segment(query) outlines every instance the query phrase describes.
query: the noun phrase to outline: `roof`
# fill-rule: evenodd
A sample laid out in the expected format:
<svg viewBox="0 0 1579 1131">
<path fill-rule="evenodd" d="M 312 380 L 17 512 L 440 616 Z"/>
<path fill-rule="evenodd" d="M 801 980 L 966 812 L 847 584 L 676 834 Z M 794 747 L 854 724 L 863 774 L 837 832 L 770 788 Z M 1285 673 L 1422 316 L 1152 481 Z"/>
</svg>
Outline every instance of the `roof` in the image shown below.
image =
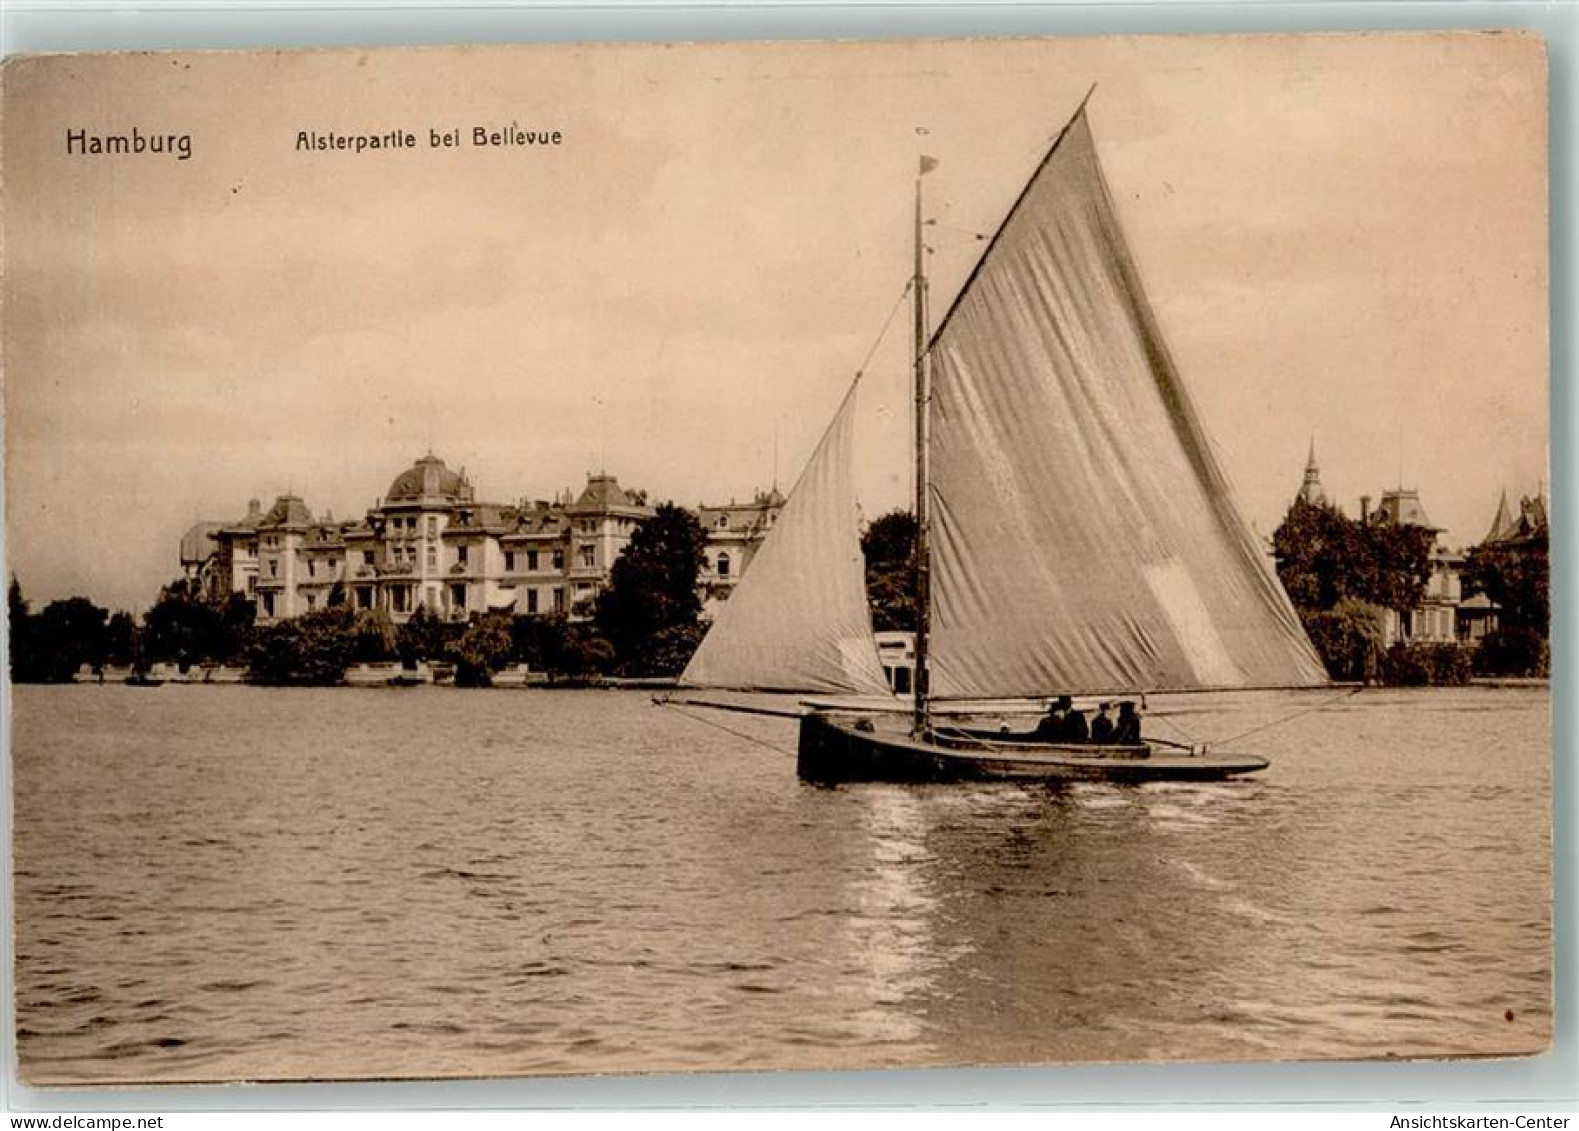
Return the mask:
<svg viewBox="0 0 1579 1131">
<path fill-rule="evenodd" d="M 453 515 L 446 527 L 445 536 L 470 533 L 507 532 L 515 528 L 520 514 L 515 507 L 494 503 L 477 503 L 468 506 Z"/>
<path fill-rule="evenodd" d="M 218 532 L 226 528 L 227 524 L 219 521 L 199 521 L 189 528 L 183 536 L 180 543 L 180 562 L 184 565 L 196 565 L 206 561 L 216 550 Z"/>
<path fill-rule="evenodd" d="M 350 523 L 335 523 L 323 522 L 309 528 L 304 538 L 304 545 L 308 548 L 335 547 L 344 546 L 346 533 L 354 525 Z"/>
<path fill-rule="evenodd" d="M 1496 515 L 1483 543 L 1505 543 L 1526 542 L 1547 538 L 1549 534 L 1547 509 L 1543 495 L 1521 497 L 1518 517 L 1514 519 L 1507 505 L 1507 498 L 1505 490 L 1500 499 Z"/>
<path fill-rule="evenodd" d="M 412 467 L 401 473 L 394 479 L 385 495 L 385 505 L 426 501 L 451 502 L 471 501 L 473 494 L 472 487 L 463 474 L 449 469 L 443 461 L 430 452 L 415 462 Z"/>
<path fill-rule="evenodd" d="M 1521 500 L 1521 513 L 1520 524 L 1522 528 L 1527 526 L 1530 535 L 1544 535 L 1548 533 L 1548 525 L 1547 510 L 1543 496 L 1538 495 L 1533 498 Z"/>
<path fill-rule="evenodd" d="M 1296 498 L 1302 499 L 1311 505 L 1326 503 L 1325 491 L 1320 482 L 1320 472 L 1314 448 L 1314 438 L 1312 437 L 1306 466 L 1301 486 Z"/>
<path fill-rule="evenodd" d="M 605 515 L 615 514 L 635 518 L 645 518 L 652 516 L 653 510 L 647 503 L 645 492 L 637 490 L 627 491 L 620 486 L 616 477 L 605 474 L 588 475 L 585 488 L 575 501 L 564 507 L 565 513 L 574 516 Z"/>
<path fill-rule="evenodd" d="M 699 523 L 708 532 L 725 529 L 750 531 L 767 527 L 772 517 L 785 504 L 784 496 L 775 488 L 766 493 L 760 492 L 748 503 L 730 503 L 722 505 L 699 504 L 696 510 Z M 725 526 L 719 527 L 720 517 L 726 520 Z"/>
<path fill-rule="evenodd" d="M 1508 506 L 1506 489 L 1501 492 L 1497 509 L 1489 529 L 1482 542 L 1495 542 L 1503 540 L 1508 537 L 1514 525 Z"/>
<path fill-rule="evenodd" d="M 529 503 L 523 502 L 519 507 L 509 508 L 513 518 L 506 536 L 559 535 L 568 530 L 569 522 L 563 505 L 538 501 Z"/>
<path fill-rule="evenodd" d="M 588 475 L 586 487 L 576 501 L 566 509 L 571 513 L 605 513 L 618 509 L 638 509 L 637 505 L 620 485 L 616 477 L 604 474 Z"/>
<path fill-rule="evenodd" d="M 1418 489 L 1399 489 L 1383 491 L 1375 515 L 1380 519 L 1399 525 L 1413 525 L 1436 531 L 1442 529 L 1433 524 L 1424 510 L 1419 498 Z"/>
<path fill-rule="evenodd" d="M 247 513 L 241 518 L 231 523 L 226 524 L 224 528 L 226 532 L 239 533 L 246 533 L 254 531 L 262 523 L 264 516 L 259 502 L 256 498 L 249 500 Z"/>
<path fill-rule="evenodd" d="M 281 495 L 258 524 L 258 528 L 306 527 L 312 525 L 314 521 L 312 514 L 301 499 L 293 495 Z"/>
</svg>

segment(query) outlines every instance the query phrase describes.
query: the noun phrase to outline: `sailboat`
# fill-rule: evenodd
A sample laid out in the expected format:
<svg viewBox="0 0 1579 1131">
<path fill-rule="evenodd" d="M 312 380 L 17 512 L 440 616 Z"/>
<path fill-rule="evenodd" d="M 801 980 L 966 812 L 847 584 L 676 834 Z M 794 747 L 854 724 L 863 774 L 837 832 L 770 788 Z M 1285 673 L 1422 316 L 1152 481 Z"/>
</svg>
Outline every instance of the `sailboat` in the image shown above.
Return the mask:
<svg viewBox="0 0 1579 1131">
<path fill-rule="evenodd" d="M 1055 695 L 1140 699 L 1150 692 L 1319 687 L 1327 675 L 1267 557 L 1238 511 L 1163 336 L 1120 227 L 1082 102 L 1035 170 L 939 324 L 929 327 L 922 192 L 927 157 L 917 177 L 913 284 L 918 618 L 913 693 L 908 704 L 890 695 L 869 621 L 851 463 L 857 377 L 791 493 L 781 516 L 681 676 L 681 687 L 801 694 L 798 774 L 812 782 L 878 781 L 1219 779 L 1264 769 L 1266 758 L 1141 739 L 1120 744 L 1040 741 L 1005 704 L 1045 705 Z"/>
</svg>

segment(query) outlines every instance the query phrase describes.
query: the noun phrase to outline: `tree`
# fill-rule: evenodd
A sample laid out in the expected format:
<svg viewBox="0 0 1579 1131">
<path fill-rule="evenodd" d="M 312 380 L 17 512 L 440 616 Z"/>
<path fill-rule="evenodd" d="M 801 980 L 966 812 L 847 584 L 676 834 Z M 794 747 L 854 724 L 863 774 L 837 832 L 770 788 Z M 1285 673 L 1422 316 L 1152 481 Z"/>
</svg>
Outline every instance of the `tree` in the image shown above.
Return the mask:
<svg viewBox="0 0 1579 1131">
<path fill-rule="evenodd" d="M 255 601 L 240 593 L 230 593 L 221 598 L 209 598 L 197 581 L 182 578 L 164 586 L 154 604 L 144 615 L 139 643 L 145 660 L 174 662 L 184 669 L 194 664 L 235 662 L 246 656 L 251 641 L 256 613 Z"/>
<path fill-rule="evenodd" d="M 1470 549 L 1462 575 L 1466 593 L 1483 593 L 1500 607 L 1499 623 L 1502 627 L 1533 630 L 1543 638 L 1549 634 L 1550 610 L 1549 587 L 1549 557 L 1547 540 L 1543 539 L 1521 544 L 1499 543 L 1484 544 Z"/>
<path fill-rule="evenodd" d="M 1544 635 L 1531 628 L 1516 625 L 1500 628 L 1488 634 L 1480 640 L 1473 658 L 1474 672 L 1488 676 L 1547 676 L 1550 671 L 1550 650 Z"/>
<path fill-rule="evenodd" d="M 345 672 L 352 661 L 352 617 L 347 609 L 314 612 L 269 626 L 259 631 L 249 653 L 248 679 L 256 683 L 279 686 L 327 686 L 343 682 Z"/>
<path fill-rule="evenodd" d="M 218 621 L 212 627 L 204 657 L 212 662 L 229 663 L 238 660 L 246 654 L 255 628 L 256 602 L 242 593 L 232 593 L 217 605 Z"/>
<path fill-rule="evenodd" d="M 461 635 L 450 647 L 449 653 L 456 666 L 455 682 L 458 687 L 485 687 L 491 685 L 493 674 L 507 663 L 513 649 L 511 615 L 491 612 L 475 616 Z"/>
<path fill-rule="evenodd" d="M 353 663 L 377 663 L 387 661 L 397 656 L 397 631 L 387 613 L 382 610 L 362 610 L 351 613 L 344 605 L 330 606 L 337 611 L 343 611 L 349 616 L 350 658 Z"/>
<path fill-rule="evenodd" d="M 1301 611 L 1331 609 L 1347 597 L 1359 597 L 1357 571 L 1361 556 L 1357 526 L 1335 508 L 1296 498 L 1273 537 L 1273 547 L 1279 577 L 1293 604 Z"/>
<path fill-rule="evenodd" d="M 1402 612 L 1417 607 L 1429 581 L 1435 533 L 1423 527 L 1380 520 L 1364 522 L 1349 519 L 1334 507 L 1296 499 L 1272 539 L 1278 574 L 1293 604 L 1304 614 L 1331 609 L 1346 600 L 1357 600 Z"/>
<path fill-rule="evenodd" d="M 1382 611 L 1376 606 L 1353 599 L 1345 599 L 1332 609 L 1311 611 L 1302 614 L 1303 623 L 1312 642 L 1332 679 L 1350 681 L 1368 681 L 1376 679 L 1384 645 Z"/>
<path fill-rule="evenodd" d="M 604 638 L 585 630 L 584 626 L 572 625 L 561 660 L 560 673 L 569 679 L 582 679 L 608 672 L 614 667 L 617 657 L 614 647 Z"/>
<path fill-rule="evenodd" d="M 1401 613 L 1417 607 L 1425 593 L 1432 574 L 1432 553 L 1436 540 L 1435 532 L 1427 528 L 1410 524 L 1397 524 L 1387 521 L 1373 521 L 1360 526 L 1364 568 L 1360 580 L 1360 598 Z"/>
<path fill-rule="evenodd" d="M 609 585 L 597 598 L 594 615 L 597 632 L 611 645 L 618 668 L 628 674 L 649 674 L 646 666 L 653 661 L 653 642 L 662 634 L 677 629 L 695 629 L 702 606 L 696 585 L 704 562 L 705 535 L 692 512 L 665 502 L 635 531 L 630 542 L 611 570 Z"/>
<path fill-rule="evenodd" d="M 109 618 L 105 635 L 105 661 L 107 665 L 130 666 L 137 656 L 139 647 L 138 637 L 140 632 L 135 620 L 129 613 L 118 611 Z"/>
<path fill-rule="evenodd" d="M 445 657 L 450 644 L 455 635 L 444 621 L 428 611 L 425 605 L 419 605 L 407 621 L 396 630 L 396 651 L 403 664 L 411 665 L 421 660 L 439 660 Z"/>
<path fill-rule="evenodd" d="M 18 580 L 12 577 L 8 591 L 8 626 L 10 674 L 13 682 L 35 682 L 32 640 L 32 616 L 28 603 L 24 598 Z"/>
<path fill-rule="evenodd" d="M 143 656 L 146 660 L 175 662 L 183 669 L 206 658 L 214 651 L 221 635 L 221 613 L 204 599 L 196 582 L 185 579 L 178 579 L 163 587 L 157 599 L 144 615 Z"/>
<path fill-rule="evenodd" d="M 614 652 L 608 641 L 591 633 L 586 625 L 572 623 L 562 614 L 533 614 L 515 617 L 511 626 L 512 652 L 515 659 L 549 675 L 550 679 L 561 677 L 580 679 L 592 674 L 609 671 L 613 664 Z"/>
<path fill-rule="evenodd" d="M 868 600 L 874 631 L 906 630 L 915 631 L 918 625 L 918 603 L 916 589 L 916 560 L 917 524 L 914 514 L 904 510 L 895 510 L 879 517 L 870 524 L 861 537 Z"/>
<path fill-rule="evenodd" d="M 30 622 L 28 632 L 30 653 L 26 662 L 27 672 L 33 680 L 44 682 L 69 682 L 80 667 L 101 668 L 105 661 L 107 612 L 82 596 L 52 602 Z"/>
<path fill-rule="evenodd" d="M 705 630 L 700 623 L 672 625 L 659 631 L 645 641 L 639 649 L 633 665 L 634 670 L 650 676 L 677 676 L 683 672 L 705 635 Z"/>
</svg>

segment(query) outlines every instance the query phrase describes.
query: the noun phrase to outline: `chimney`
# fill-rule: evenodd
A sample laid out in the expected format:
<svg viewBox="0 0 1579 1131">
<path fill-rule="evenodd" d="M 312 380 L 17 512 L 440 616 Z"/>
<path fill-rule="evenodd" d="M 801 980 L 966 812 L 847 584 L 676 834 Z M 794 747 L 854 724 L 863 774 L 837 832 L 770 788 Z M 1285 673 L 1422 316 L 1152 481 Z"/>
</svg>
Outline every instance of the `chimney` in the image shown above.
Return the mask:
<svg viewBox="0 0 1579 1131">
<path fill-rule="evenodd" d="M 1362 495 L 1360 500 L 1361 506 L 1361 523 L 1369 522 L 1371 497 L 1368 495 Z"/>
</svg>

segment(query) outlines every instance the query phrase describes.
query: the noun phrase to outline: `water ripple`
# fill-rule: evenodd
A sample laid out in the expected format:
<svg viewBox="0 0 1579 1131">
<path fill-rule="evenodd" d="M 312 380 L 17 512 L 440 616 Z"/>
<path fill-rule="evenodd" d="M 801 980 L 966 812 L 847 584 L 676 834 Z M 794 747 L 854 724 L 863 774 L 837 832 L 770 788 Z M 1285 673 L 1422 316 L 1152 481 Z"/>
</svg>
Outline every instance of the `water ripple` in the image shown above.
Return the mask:
<svg viewBox="0 0 1579 1131">
<path fill-rule="evenodd" d="M 1537 690 L 1369 693 L 1262 735 L 1274 767 L 1256 779 L 1219 785 L 807 788 L 779 754 L 657 709 L 637 694 L 437 692 L 400 697 L 244 688 L 19 687 L 14 702 L 17 1037 L 24 1078 L 39 1083 L 1003 1064 L 1061 1061 L 1515 1054 L 1543 1050 L 1550 1035 L 1549 697 Z M 1246 695 L 1156 704 L 1200 736 L 1236 733 L 1289 712 L 1281 697 Z M 735 727 L 780 748 L 793 743 L 792 723 L 745 717 Z"/>
</svg>

